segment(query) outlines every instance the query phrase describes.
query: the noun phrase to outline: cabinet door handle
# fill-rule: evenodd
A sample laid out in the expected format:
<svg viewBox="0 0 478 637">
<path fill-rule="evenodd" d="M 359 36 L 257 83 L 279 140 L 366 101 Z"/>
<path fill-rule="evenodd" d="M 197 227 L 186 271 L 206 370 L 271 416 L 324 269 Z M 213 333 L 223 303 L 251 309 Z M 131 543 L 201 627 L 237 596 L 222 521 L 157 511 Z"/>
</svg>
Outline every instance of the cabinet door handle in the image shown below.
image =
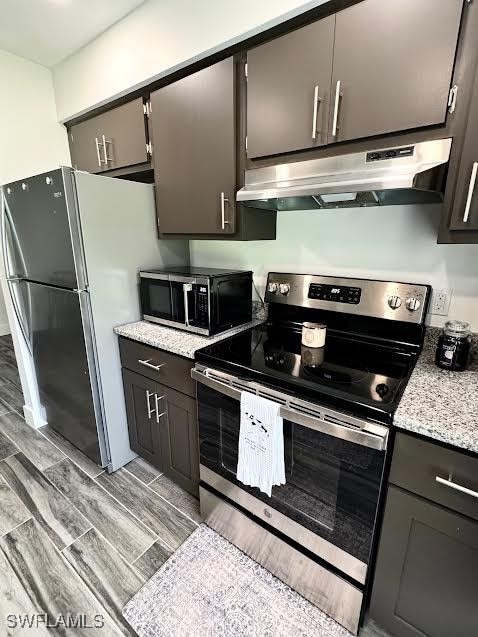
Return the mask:
<svg viewBox="0 0 478 637">
<path fill-rule="evenodd" d="M 146 392 L 146 400 L 147 404 L 148 420 L 149 418 L 151 421 L 151 416 L 154 410 L 155 409 L 151 408 L 150 399 L 153 395 L 153 392 L 147 391 Z"/>
<path fill-rule="evenodd" d="M 167 363 L 164 363 L 156 365 L 151 363 L 149 359 L 145 360 L 142 360 L 138 359 L 138 363 L 144 365 L 144 366 L 154 370 L 157 371 L 165 365 Z"/>
<path fill-rule="evenodd" d="M 160 400 L 164 399 L 164 395 L 158 397 L 157 394 L 154 394 L 155 398 L 155 404 L 156 420 L 157 424 L 159 424 L 160 418 L 166 414 L 166 410 L 160 414 L 159 411 L 159 400 Z"/>
<path fill-rule="evenodd" d="M 475 185 L 477 176 L 478 168 L 478 162 L 474 162 L 470 179 L 469 187 L 467 197 L 464 213 L 463 220 L 464 223 L 468 222 Z"/>
<path fill-rule="evenodd" d="M 105 165 L 108 165 L 108 161 L 112 161 L 112 158 L 109 158 L 107 154 L 107 150 L 106 145 L 108 144 L 112 144 L 111 140 L 106 140 L 105 136 L 103 133 L 102 138 L 103 152 Z"/>
<path fill-rule="evenodd" d="M 221 226 L 222 230 L 226 230 L 225 229 L 226 224 L 229 224 L 229 221 L 225 219 L 225 203 L 230 201 L 229 200 L 229 199 L 225 197 L 225 196 L 224 192 L 221 192 Z"/>
<path fill-rule="evenodd" d="M 316 139 L 318 133 L 322 132 L 317 129 L 317 120 L 319 105 L 322 100 L 319 96 L 319 87 L 317 84 L 314 89 L 313 113 L 312 132 L 312 139 Z"/>
<path fill-rule="evenodd" d="M 452 481 L 451 476 L 447 479 L 441 478 L 440 476 L 436 476 L 435 480 L 439 483 L 452 489 L 466 494 L 478 499 L 478 492 L 467 488 Z"/>
<path fill-rule="evenodd" d="M 102 165 L 102 161 L 100 156 L 99 143 L 98 139 L 99 138 L 95 137 L 96 149 L 98 165 L 100 168 Z"/>
<path fill-rule="evenodd" d="M 338 122 L 339 108 L 341 93 L 341 82 L 339 79 L 336 84 L 335 100 L 334 107 L 333 123 L 332 134 L 333 138 L 337 136 Z"/>
</svg>

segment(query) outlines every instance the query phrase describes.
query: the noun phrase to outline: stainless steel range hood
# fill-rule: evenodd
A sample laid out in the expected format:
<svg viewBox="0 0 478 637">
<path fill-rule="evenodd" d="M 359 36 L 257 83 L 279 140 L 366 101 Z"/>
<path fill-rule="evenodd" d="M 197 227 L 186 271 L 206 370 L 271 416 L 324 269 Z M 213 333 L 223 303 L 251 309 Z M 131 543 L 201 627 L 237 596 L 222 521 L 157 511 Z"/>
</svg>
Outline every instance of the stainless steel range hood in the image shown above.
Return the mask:
<svg viewBox="0 0 478 637">
<path fill-rule="evenodd" d="M 372 151 L 283 164 L 245 171 L 245 185 L 237 194 L 237 201 L 249 207 L 280 211 L 291 210 L 308 210 L 330 208 L 441 202 L 443 198 L 443 188 L 452 142 L 450 138 L 397 147 L 391 147 Z"/>
</svg>

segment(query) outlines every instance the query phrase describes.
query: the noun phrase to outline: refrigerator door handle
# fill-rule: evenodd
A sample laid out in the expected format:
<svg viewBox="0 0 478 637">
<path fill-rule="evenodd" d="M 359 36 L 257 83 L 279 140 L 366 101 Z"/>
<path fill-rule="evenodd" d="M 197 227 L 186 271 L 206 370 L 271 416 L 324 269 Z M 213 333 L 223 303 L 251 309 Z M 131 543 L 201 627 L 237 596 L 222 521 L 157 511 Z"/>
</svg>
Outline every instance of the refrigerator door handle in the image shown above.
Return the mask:
<svg viewBox="0 0 478 637">
<path fill-rule="evenodd" d="M 16 290 L 18 285 L 25 282 L 21 279 L 18 280 L 8 281 L 8 287 L 15 315 L 24 339 L 31 355 L 33 356 L 33 345 L 31 335 L 31 330 L 29 326 L 31 322 L 30 315 L 31 317 L 31 311 L 28 317 L 26 317 L 27 324 L 24 322 L 20 308 L 20 303 L 18 299 Z"/>
<path fill-rule="evenodd" d="M 8 223 L 11 231 L 11 237 L 15 236 L 14 228 L 8 203 L 8 201 L 3 193 L 2 200 L 3 198 L 2 213 L 2 225 L 1 229 L 2 235 L 2 247 L 5 270 L 7 280 L 19 280 L 22 278 L 19 274 L 11 272 L 13 271 L 12 263 L 13 263 L 11 246 L 7 236 L 7 225 Z M 23 266 L 25 269 L 25 264 L 20 251 L 20 254 Z M 19 246 L 18 240 L 16 245 Z"/>
<path fill-rule="evenodd" d="M 27 325 L 25 325 L 20 308 L 20 303 L 17 298 L 16 287 L 19 284 L 23 282 L 23 279 L 16 279 L 18 280 L 8 281 L 8 289 L 10 293 L 10 297 L 17 321 L 23 336 L 23 339 L 25 342 L 32 357 L 33 355 L 33 345 L 31 337 L 31 331 L 28 326 L 29 322 L 27 318 Z"/>
<path fill-rule="evenodd" d="M 3 194 L 1 233 L 2 237 L 2 248 L 4 264 L 8 287 L 13 309 L 25 342 L 31 355 L 33 355 L 33 349 L 31 335 L 31 331 L 28 326 L 31 321 L 27 318 L 27 325 L 25 325 L 20 308 L 20 303 L 17 297 L 15 286 L 22 283 L 24 279 L 17 275 L 12 273 L 12 260 L 10 247 L 7 235 L 7 223 L 10 224 L 11 231 L 11 235 L 14 236 L 14 230 L 9 209 L 8 202 Z"/>
</svg>

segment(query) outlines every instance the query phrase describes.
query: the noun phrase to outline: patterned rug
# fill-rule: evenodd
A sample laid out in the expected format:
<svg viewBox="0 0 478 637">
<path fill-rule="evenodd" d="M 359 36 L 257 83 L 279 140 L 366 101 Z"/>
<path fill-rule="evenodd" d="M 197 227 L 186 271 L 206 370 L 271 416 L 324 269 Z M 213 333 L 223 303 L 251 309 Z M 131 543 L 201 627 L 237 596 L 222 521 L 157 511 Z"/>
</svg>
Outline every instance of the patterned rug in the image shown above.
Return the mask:
<svg viewBox="0 0 478 637">
<path fill-rule="evenodd" d="M 203 524 L 181 546 L 123 609 L 123 615 L 141 637 L 240 637 L 350 637 L 350 633 L 222 537 Z"/>
</svg>

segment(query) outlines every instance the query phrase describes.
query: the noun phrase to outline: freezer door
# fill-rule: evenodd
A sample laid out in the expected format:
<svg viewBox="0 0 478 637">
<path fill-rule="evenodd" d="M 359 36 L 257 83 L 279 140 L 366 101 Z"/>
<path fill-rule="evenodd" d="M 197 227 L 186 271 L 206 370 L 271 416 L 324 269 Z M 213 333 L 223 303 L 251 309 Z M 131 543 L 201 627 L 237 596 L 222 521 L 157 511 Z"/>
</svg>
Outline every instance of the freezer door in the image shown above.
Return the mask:
<svg viewBox="0 0 478 637">
<path fill-rule="evenodd" d="M 85 314 L 87 310 L 88 298 L 87 294 L 30 282 L 27 282 L 31 311 L 30 319 L 32 334 L 33 355 L 41 403 L 45 408 L 48 424 L 98 464 L 106 463 L 102 426 L 101 411 L 97 402 L 99 391 L 91 348 L 92 340 L 91 334 L 84 332 Z"/>
<path fill-rule="evenodd" d="M 71 169 L 62 168 L 54 171 L 9 184 L 4 187 L 6 225 L 4 229 L 12 257 L 12 271 L 7 272 L 7 277 L 18 276 L 31 280 L 72 289 L 85 287 L 85 283 L 76 273 L 83 270 L 80 255 L 77 222 L 76 204 L 71 175 Z"/>
</svg>

